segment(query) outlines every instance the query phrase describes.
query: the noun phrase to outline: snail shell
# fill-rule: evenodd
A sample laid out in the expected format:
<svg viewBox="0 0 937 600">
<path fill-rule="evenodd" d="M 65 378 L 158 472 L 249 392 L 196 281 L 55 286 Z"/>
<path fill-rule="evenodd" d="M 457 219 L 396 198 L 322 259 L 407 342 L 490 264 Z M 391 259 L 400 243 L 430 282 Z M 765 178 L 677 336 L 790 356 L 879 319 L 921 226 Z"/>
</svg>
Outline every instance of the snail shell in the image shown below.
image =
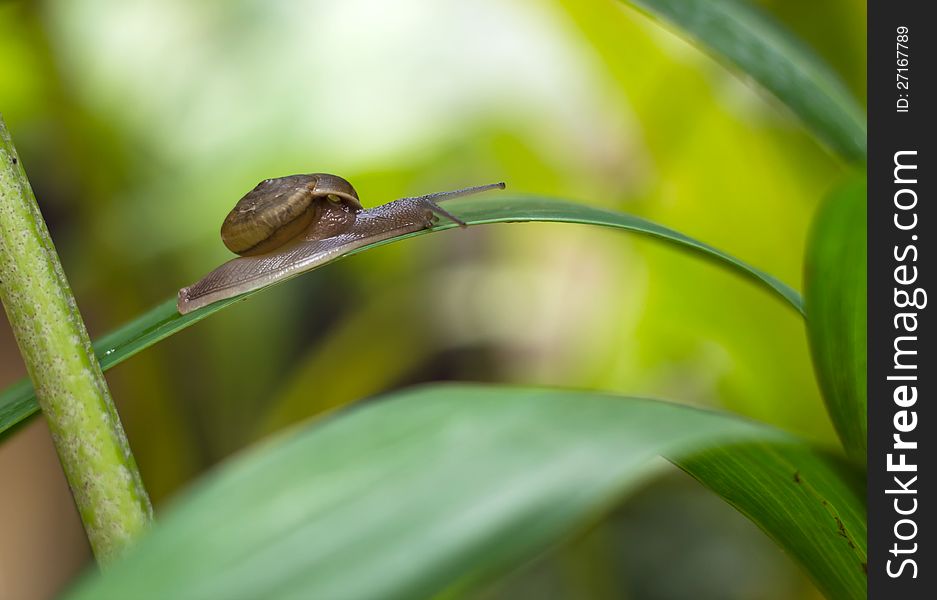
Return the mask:
<svg viewBox="0 0 937 600">
<path fill-rule="evenodd" d="M 229 250 L 243 256 L 264 254 L 282 246 L 308 228 L 314 222 L 318 222 L 327 211 L 323 209 L 323 202 L 329 202 L 337 206 L 343 206 L 348 213 L 363 210 L 356 192 L 350 183 L 338 176 L 317 173 L 305 175 L 295 175 L 262 181 L 239 201 L 225 219 L 221 228 L 222 241 Z"/>
<path fill-rule="evenodd" d="M 290 176 L 263 181 L 240 200 L 226 218 L 222 226 L 221 234 L 226 247 L 242 256 L 225 263 L 194 284 L 179 291 L 177 303 L 178 312 L 185 314 L 212 303 L 242 294 L 297 275 L 363 246 L 433 226 L 439 214 L 464 227 L 465 223 L 438 205 L 437 201 L 468 195 L 495 188 L 504 189 L 504 182 L 409 198 L 403 198 L 369 209 L 363 209 L 354 188 L 345 179 L 322 173 Z"/>
</svg>

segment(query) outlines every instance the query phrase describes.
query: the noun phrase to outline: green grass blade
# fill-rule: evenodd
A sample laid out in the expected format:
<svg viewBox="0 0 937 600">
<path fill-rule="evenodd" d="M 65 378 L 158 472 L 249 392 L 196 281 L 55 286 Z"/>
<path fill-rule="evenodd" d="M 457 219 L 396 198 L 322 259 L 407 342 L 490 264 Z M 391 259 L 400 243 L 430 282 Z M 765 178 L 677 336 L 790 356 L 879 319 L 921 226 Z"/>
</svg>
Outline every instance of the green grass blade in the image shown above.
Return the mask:
<svg viewBox="0 0 937 600">
<path fill-rule="evenodd" d="M 749 3 L 737 0 L 628 0 L 629 2 L 670 23 L 718 59 L 733 66 L 756 81 L 789 108 L 823 142 L 848 161 L 860 161 L 866 158 L 866 121 L 865 112 L 841 82 L 838 76 L 813 51 L 774 21 L 771 17 Z"/>
<path fill-rule="evenodd" d="M 722 451 L 719 468 L 698 467 L 695 474 L 716 489 L 757 486 L 759 492 L 730 496 L 743 512 L 758 515 L 766 528 L 811 532 L 814 545 L 830 556 L 810 569 L 832 597 L 850 597 L 848 592 L 864 585 L 855 552 L 842 537 L 833 510 L 856 539 L 862 536 L 862 497 L 827 457 L 777 430 L 727 415 L 669 403 L 586 392 L 463 385 L 444 385 L 405 390 L 291 432 L 247 452 L 204 479 L 171 508 L 122 564 L 82 582 L 70 598 L 421 598 L 444 592 L 467 591 L 527 560 L 591 524 L 619 502 L 627 490 L 646 477 L 658 454 L 678 457 L 728 442 L 789 446 L 785 453 L 761 452 L 755 460 L 732 464 L 726 460 L 750 448 Z M 793 557 L 803 562 L 814 555 L 797 545 Z M 775 515 L 762 514 L 779 504 L 788 507 Z M 765 497 L 775 502 L 763 507 L 757 503 Z"/>
<path fill-rule="evenodd" d="M 728 254 L 680 233 L 638 217 L 561 200 L 538 197 L 500 196 L 496 199 L 470 198 L 448 202 L 446 206 L 471 225 L 512 222 L 563 222 L 604 226 L 644 234 L 693 252 L 746 277 L 777 295 L 796 310 L 803 313 L 802 299 L 796 291 L 773 277 Z M 94 347 L 103 369 L 108 369 L 140 351 L 230 305 L 262 290 L 258 290 L 235 298 L 216 303 L 183 316 L 176 311 L 174 297 L 128 324 L 96 341 Z M 0 435 L 38 410 L 29 383 L 21 381 L 0 393 Z M 349 256 L 391 242 L 455 227 L 447 222 L 429 230 L 409 234 L 360 248 L 345 255 Z"/>
<path fill-rule="evenodd" d="M 763 530 L 806 570 L 823 593 L 830 599 L 861 599 L 867 596 L 867 525 L 865 503 L 865 483 L 849 466 L 815 451 L 804 445 L 773 442 L 743 442 L 710 449 L 675 462 L 691 475 L 724 498 Z"/>
<path fill-rule="evenodd" d="M 831 194 L 819 210 L 808 241 L 804 276 L 805 299 L 809 314 L 807 325 L 814 365 L 830 417 L 848 454 L 861 465 L 867 461 L 867 414 L 866 363 L 867 339 L 866 335 L 867 291 L 866 183 L 863 175 L 854 177 Z"/>
</svg>

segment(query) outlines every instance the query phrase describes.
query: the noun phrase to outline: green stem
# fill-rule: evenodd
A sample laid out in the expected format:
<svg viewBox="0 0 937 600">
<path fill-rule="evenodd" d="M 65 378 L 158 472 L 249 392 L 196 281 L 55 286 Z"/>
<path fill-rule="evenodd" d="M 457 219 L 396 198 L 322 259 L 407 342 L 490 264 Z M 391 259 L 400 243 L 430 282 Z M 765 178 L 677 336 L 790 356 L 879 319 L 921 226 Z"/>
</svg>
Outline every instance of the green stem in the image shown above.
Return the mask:
<svg viewBox="0 0 937 600">
<path fill-rule="evenodd" d="M 152 516 L 152 508 L 99 364 L 92 351 L 90 340 L 27 178 L 4 122 L 0 115 L 0 296 L 47 422 L 92 548 L 100 564 L 106 565 L 146 528 Z"/>
</svg>

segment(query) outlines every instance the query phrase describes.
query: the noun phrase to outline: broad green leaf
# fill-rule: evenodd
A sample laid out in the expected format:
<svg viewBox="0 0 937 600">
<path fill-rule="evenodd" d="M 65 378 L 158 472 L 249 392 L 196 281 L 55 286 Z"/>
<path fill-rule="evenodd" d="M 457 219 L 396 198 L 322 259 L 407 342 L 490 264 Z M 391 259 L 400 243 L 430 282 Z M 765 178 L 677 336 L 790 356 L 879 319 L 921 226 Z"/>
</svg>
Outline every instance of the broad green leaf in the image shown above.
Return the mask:
<svg viewBox="0 0 937 600">
<path fill-rule="evenodd" d="M 757 441 L 724 444 L 675 461 L 679 466 L 722 497 L 761 528 L 806 570 L 828 598 L 859 599 L 867 596 L 867 525 L 865 503 L 865 483 L 851 467 L 801 444 Z"/>
<path fill-rule="evenodd" d="M 694 252 L 742 275 L 775 293 L 795 309 L 803 313 L 802 299 L 795 290 L 771 276 L 728 254 L 680 233 L 638 217 L 561 200 L 538 197 L 499 196 L 495 199 L 468 198 L 449 202 L 446 206 L 468 223 L 473 225 L 512 222 L 563 222 L 605 226 L 644 234 Z M 183 316 L 176 311 L 175 298 L 166 301 L 140 317 L 94 343 L 94 347 L 103 369 L 108 369 L 140 351 L 230 305 L 263 290 L 259 290 L 219 302 Z M 23 379 L 0 394 L 0 434 L 34 413 L 38 410 L 30 384 Z M 452 228 L 454 224 L 446 223 L 427 230 L 409 234 L 360 248 L 343 256 L 347 256 L 394 241 Z"/>
<path fill-rule="evenodd" d="M 860 161 L 866 158 L 866 123 L 865 112 L 841 82 L 838 76 L 808 47 L 750 2 L 738 0 L 628 0 L 629 2 L 670 23 L 718 59 L 735 67 L 761 85 L 788 107 L 818 138 L 848 161 Z"/>
<path fill-rule="evenodd" d="M 854 177 L 836 190 L 827 198 L 816 216 L 808 242 L 804 276 L 805 299 L 808 312 L 807 327 L 815 368 L 829 414 L 843 444 L 850 456 L 861 464 L 866 463 L 867 431 L 866 349 L 867 269 L 866 183 L 864 175 Z"/>
<path fill-rule="evenodd" d="M 681 457 L 726 443 L 757 443 L 757 458 L 736 457 L 735 449 L 696 459 L 695 474 L 723 493 L 780 540 L 789 529 L 807 532 L 824 558 L 807 567 L 832 598 L 847 598 L 864 585 L 857 553 L 842 536 L 840 521 L 853 541 L 864 537 L 862 489 L 852 486 L 837 464 L 780 431 L 732 416 L 669 403 L 586 392 L 463 385 L 444 385 L 405 390 L 278 437 L 237 457 L 203 480 L 165 512 L 153 531 L 103 577 L 90 576 L 69 598 L 417 598 L 472 589 L 587 527 L 622 499 L 626 491 L 647 476 L 656 456 Z M 806 561 L 817 554 L 795 545 L 794 559 Z"/>
</svg>

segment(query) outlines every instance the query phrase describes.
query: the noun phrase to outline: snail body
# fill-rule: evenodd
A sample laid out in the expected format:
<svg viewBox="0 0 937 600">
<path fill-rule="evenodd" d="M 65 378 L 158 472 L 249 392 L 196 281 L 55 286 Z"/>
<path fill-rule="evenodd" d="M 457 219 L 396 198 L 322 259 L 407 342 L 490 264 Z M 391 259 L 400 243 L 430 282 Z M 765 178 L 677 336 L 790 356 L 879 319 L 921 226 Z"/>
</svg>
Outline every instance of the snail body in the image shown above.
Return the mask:
<svg viewBox="0 0 937 600">
<path fill-rule="evenodd" d="M 224 220 L 220 236 L 228 248 L 241 256 L 225 263 L 194 284 L 179 291 L 177 305 L 179 312 L 185 314 L 212 303 L 248 292 L 296 275 L 362 246 L 431 227 L 440 214 L 465 228 L 465 223 L 438 205 L 437 201 L 504 187 L 502 183 L 400 199 L 369 209 L 363 208 L 353 187 L 345 180 L 334 175 L 318 174 L 295 175 L 263 181 L 241 199 Z"/>
</svg>

